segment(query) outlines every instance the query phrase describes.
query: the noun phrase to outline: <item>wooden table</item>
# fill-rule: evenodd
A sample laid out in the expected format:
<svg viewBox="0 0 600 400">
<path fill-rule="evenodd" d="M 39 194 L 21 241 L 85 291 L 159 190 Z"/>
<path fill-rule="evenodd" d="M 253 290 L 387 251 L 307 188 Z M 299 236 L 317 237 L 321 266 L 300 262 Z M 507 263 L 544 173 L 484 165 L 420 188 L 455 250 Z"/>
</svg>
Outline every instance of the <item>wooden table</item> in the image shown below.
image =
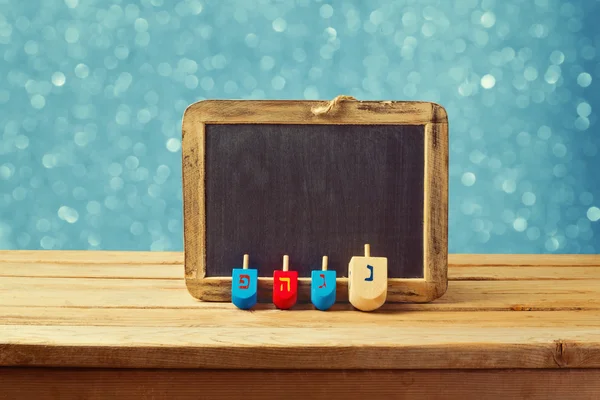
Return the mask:
<svg viewBox="0 0 600 400">
<path fill-rule="evenodd" d="M 171 398 L 175 395 L 192 398 L 303 398 L 443 398 L 452 394 L 462 398 L 600 398 L 600 256 L 450 255 L 450 282 L 447 294 L 432 304 L 390 304 L 374 314 L 354 311 L 346 304 L 337 304 L 332 312 L 319 312 L 304 304 L 291 311 L 279 311 L 266 304 L 251 312 L 237 310 L 230 304 L 196 302 L 184 289 L 182 253 L 56 252 L 0 252 L 0 398 L 67 397 Z"/>
</svg>

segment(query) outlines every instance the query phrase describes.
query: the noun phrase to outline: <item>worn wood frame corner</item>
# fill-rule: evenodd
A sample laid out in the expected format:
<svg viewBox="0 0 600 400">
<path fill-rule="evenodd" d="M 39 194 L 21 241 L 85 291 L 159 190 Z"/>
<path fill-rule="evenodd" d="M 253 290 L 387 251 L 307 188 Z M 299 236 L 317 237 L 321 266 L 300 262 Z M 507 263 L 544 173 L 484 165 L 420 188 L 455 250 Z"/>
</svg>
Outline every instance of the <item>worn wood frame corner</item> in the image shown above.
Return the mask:
<svg viewBox="0 0 600 400">
<path fill-rule="evenodd" d="M 424 189 L 424 244 L 424 278 L 409 279 L 393 278 L 388 279 L 388 302 L 429 302 L 443 295 L 447 288 L 448 230 L 448 123 L 446 111 L 439 105 L 427 102 L 394 102 L 350 101 L 341 103 L 328 114 L 315 116 L 310 108 L 323 103 L 314 101 L 207 100 L 193 104 L 185 111 L 182 129 L 182 145 L 185 277 L 187 288 L 192 296 L 203 301 L 231 301 L 231 277 L 206 277 L 206 249 L 205 180 L 205 126 L 209 124 L 281 124 L 414 125 L 424 125 L 425 142 Z M 272 290 L 272 278 L 259 278 L 259 301 L 270 301 Z M 298 299 L 302 302 L 310 301 L 310 278 L 298 278 Z M 337 301 L 348 301 L 347 278 L 337 278 Z"/>
</svg>

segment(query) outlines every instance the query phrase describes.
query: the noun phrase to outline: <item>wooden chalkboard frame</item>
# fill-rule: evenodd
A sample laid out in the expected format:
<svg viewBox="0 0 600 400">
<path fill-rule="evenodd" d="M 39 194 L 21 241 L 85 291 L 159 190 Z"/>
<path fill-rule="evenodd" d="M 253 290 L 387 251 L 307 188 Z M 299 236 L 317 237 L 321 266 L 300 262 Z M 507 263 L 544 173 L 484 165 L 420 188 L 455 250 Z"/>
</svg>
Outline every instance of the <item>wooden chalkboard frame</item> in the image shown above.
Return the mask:
<svg viewBox="0 0 600 400">
<path fill-rule="evenodd" d="M 316 101 L 266 100 L 206 100 L 191 105 L 184 113 L 182 132 L 183 201 L 184 219 L 185 279 L 189 293 L 198 300 L 231 302 L 231 277 L 206 277 L 205 151 L 205 126 L 211 124 L 274 124 L 395 125 L 423 125 L 425 138 L 423 248 L 424 271 L 423 278 L 389 278 L 387 302 L 429 302 L 443 295 L 447 288 L 448 226 L 448 123 L 446 111 L 439 105 L 430 102 L 350 101 L 340 103 L 328 113 L 320 115 L 313 113 L 312 108 L 322 103 Z M 272 292 L 272 278 L 259 277 L 259 301 L 270 301 Z M 310 278 L 298 278 L 298 301 L 310 301 Z M 347 278 L 337 278 L 337 301 L 348 301 Z"/>
</svg>

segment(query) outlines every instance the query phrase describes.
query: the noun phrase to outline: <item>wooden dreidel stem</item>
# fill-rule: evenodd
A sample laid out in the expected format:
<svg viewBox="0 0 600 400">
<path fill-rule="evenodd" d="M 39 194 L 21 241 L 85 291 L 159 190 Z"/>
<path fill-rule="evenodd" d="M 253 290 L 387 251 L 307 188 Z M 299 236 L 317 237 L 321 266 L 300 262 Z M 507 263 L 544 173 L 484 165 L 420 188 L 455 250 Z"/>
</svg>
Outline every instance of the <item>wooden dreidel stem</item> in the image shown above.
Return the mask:
<svg viewBox="0 0 600 400">
<path fill-rule="evenodd" d="M 289 271 L 289 256 L 284 254 L 283 261 L 283 266 L 282 270 L 275 270 L 273 277 L 273 302 L 278 309 L 289 309 L 297 302 L 297 289 L 298 271 Z"/>
<path fill-rule="evenodd" d="M 257 301 L 257 289 L 258 271 L 255 269 L 249 269 L 249 255 L 244 253 L 243 260 L 243 265 L 241 269 L 239 268 L 233 269 L 232 280 L 232 303 L 241 309 L 248 309 L 254 306 Z"/>
<path fill-rule="evenodd" d="M 350 259 L 348 277 L 348 295 L 350 303 L 356 308 L 363 311 L 372 311 L 382 306 L 385 302 L 387 295 L 388 276 L 387 269 L 387 258 L 383 257 L 371 257 L 369 244 L 364 245 L 364 257 L 355 256 Z"/>
<path fill-rule="evenodd" d="M 323 311 L 327 310 L 335 303 L 336 297 L 336 271 L 328 270 L 328 257 L 323 255 L 322 264 L 322 270 L 313 270 L 311 273 L 311 301 L 316 308 Z"/>
</svg>

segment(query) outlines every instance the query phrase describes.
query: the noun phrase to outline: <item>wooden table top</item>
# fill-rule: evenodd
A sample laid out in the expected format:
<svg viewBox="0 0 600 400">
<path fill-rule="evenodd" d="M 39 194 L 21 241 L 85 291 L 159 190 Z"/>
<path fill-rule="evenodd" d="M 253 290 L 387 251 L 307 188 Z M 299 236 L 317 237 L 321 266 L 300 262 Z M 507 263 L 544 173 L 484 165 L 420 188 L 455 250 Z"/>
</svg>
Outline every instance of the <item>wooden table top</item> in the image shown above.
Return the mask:
<svg viewBox="0 0 600 400">
<path fill-rule="evenodd" d="M 204 303 L 194 300 L 184 287 L 183 253 L 1 251 L 0 256 L 0 366 L 139 368 L 290 369 L 471 369 L 504 368 L 600 368 L 600 256 L 500 255 L 450 255 L 448 292 L 431 304 L 388 304 L 375 313 L 354 312 L 348 304 L 337 304 L 328 312 L 313 311 L 311 305 L 300 305 L 289 311 L 280 311 L 267 304 L 259 305 L 255 311 L 242 311 L 227 303 Z"/>
</svg>

